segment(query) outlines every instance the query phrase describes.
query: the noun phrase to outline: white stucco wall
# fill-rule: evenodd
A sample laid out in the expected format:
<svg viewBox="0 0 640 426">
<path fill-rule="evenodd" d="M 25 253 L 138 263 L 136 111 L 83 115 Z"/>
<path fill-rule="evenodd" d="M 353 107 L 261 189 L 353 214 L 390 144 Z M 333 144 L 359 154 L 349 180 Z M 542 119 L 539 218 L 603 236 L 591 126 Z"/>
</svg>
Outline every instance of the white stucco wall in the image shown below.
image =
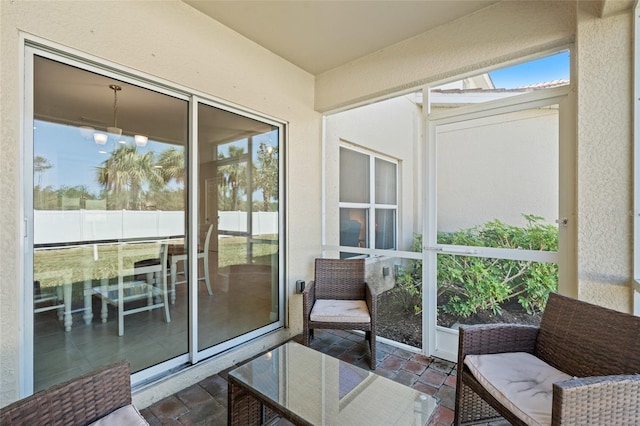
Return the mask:
<svg viewBox="0 0 640 426">
<path fill-rule="evenodd" d="M 606 18 L 600 18 L 597 4 L 582 3 L 578 13 L 576 63 L 578 90 L 578 150 L 577 154 L 578 256 L 579 298 L 623 311 L 632 312 L 632 306 L 633 206 L 632 79 L 632 14 L 630 9 Z"/>
<path fill-rule="evenodd" d="M 320 212 L 318 208 L 320 197 L 320 115 L 313 110 L 314 80 L 312 76 L 179 1 L 100 1 L 82 2 L 60 1 L 0 1 L 0 132 L 0 297 L 0 407 L 19 397 L 20 342 L 23 306 L 21 253 L 23 249 L 21 234 L 22 221 L 21 202 L 23 183 L 21 172 L 22 161 L 20 95 L 21 78 L 20 32 L 28 33 L 161 79 L 179 84 L 263 113 L 287 122 L 286 171 L 289 183 L 305 181 L 305 185 L 286 185 L 286 198 L 287 214 L 287 282 L 290 298 L 291 335 L 301 332 L 301 301 L 291 285 L 297 279 L 312 276 L 312 259 L 320 253 Z"/>
<path fill-rule="evenodd" d="M 439 126 L 437 130 L 437 227 L 439 232 L 451 232 L 480 225 L 496 219 L 510 225 L 523 226 L 527 224 L 523 214 L 544 217 L 544 223 L 554 225 L 558 215 L 559 186 L 558 167 L 558 110 L 544 108 L 527 110 Z"/>
</svg>

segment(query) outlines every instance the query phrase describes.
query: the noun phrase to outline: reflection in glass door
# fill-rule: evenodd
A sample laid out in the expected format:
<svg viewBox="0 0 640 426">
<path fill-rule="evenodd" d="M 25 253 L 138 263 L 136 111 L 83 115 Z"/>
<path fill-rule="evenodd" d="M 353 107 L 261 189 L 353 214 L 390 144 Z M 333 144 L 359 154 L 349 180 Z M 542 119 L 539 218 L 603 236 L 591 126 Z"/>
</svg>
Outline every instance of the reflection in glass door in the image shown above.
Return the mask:
<svg viewBox="0 0 640 426">
<path fill-rule="evenodd" d="M 280 137 L 278 127 L 211 106 L 199 104 L 198 148 L 200 193 L 198 201 L 198 222 L 212 229 L 207 255 L 209 267 L 204 272 L 209 275 L 213 291 L 208 295 L 200 285 L 198 291 L 198 350 L 202 351 L 215 345 L 231 341 L 280 320 L 279 263 L 279 153 Z"/>
<path fill-rule="evenodd" d="M 134 373 L 188 353 L 188 310 L 185 285 L 177 297 L 167 278 L 166 260 L 170 243 L 183 240 L 185 235 L 185 149 L 188 138 L 188 104 L 186 100 L 33 54 L 33 135 L 32 146 L 33 186 L 31 192 L 33 225 L 32 240 L 32 257 L 33 313 L 34 391 L 39 390 L 122 359 L 128 359 Z"/>
<path fill-rule="evenodd" d="M 25 209 L 29 225 L 25 258 L 25 293 L 33 296 L 26 308 L 24 357 L 34 363 L 25 367 L 26 383 L 33 381 L 34 392 L 122 359 L 130 361 L 134 386 L 283 326 L 283 297 L 280 261 L 281 125 L 240 111 L 236 113 L 200 103 L 187 95 L 103 69 L 31 47 L 26 49 L 25 158 L 26 181 L 34 183 L 25 188 Z"/>
<path fill-rule="evenodd" d="M 457 337 L 454 331 L 461 325 L 498 322 L 538 324 L 549 293 L 558 291 L 558 219 L 560 192 L 559 106 L 550 101 L 503 109 L 497 112 L 439 120 L 432 123 L 431 198 L 436 209 L 431 212 L 431 227 L 426 245 L 429 268 L 430 295 L 437 305 L 435 324 L 431 324 L 432 353 L 455 359 Z"/>
</svg>

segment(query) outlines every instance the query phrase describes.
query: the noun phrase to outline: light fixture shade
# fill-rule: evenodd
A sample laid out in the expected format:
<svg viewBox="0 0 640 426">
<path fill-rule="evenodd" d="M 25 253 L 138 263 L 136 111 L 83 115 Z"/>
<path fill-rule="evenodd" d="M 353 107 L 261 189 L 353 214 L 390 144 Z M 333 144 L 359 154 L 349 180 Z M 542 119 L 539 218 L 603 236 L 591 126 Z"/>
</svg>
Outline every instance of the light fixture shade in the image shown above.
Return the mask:
<svg viewBox="0 0 640 426">
<path fill-rule="evenodd" d="M 147 137 L 143 135 L 136 135 L 134 136 L 135 144 L 138 146 L 142 147 L 146 146 L 146 145 L 148 141 L 148 137 Z"/>
<path fill-rule="evenodd" d="M 91 138 L 93 134 L 95 129 L 93 127 L 87 126 L 80 126 L 79 128 L 81 136 L 84 138 L 89 139 Z"/>
<path fill-rule="evenodd" d="M 99 145 L 105 145 L 108 139 L 108 135 L 104 133 L 95 132 L 93 135 L 94 142 Z"/>
<path fill-rule="evenodd" d="M 121 128 L 113 127 L 107 127 L 107 130 L 108 132 L 117 136 L 121 136 L 122 132 L 122 130 Z"/>
</svg>

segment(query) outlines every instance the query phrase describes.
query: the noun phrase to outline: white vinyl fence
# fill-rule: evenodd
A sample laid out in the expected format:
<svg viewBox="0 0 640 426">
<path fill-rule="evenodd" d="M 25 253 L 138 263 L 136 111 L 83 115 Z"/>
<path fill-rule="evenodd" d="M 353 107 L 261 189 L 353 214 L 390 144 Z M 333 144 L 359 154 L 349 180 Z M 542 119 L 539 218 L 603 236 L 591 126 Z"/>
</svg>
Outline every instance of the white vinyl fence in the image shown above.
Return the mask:
<svg viewBox="0 0 640 426">
<path fill-rule="evenodd" d="M 108 240 L 122 240 L 138 238 L 161 238 L 169 236 L 184 235 L 185 216 L 183 211 L 142 211 L 72 210 L 65 211 L 43 210 L 35 210 L 34 215 L 34 244 L 48 244 Z M 254 212 L 252 216 L 252 235 L 278 234 L 278 212 Z M 228 212 L 219 212 L 219 231 L 247 232 L 247 212 Z"/>
</svg>

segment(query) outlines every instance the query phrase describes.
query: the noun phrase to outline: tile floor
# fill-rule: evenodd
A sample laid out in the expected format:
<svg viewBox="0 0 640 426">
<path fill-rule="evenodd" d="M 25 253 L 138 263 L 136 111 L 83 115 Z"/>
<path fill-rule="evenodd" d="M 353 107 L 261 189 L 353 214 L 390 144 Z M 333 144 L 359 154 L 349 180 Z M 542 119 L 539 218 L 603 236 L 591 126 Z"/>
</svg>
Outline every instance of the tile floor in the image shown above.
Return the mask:
<svg viewBox="0 0 640 426">
<path fill-rule="evenodd" d="M 447 426 L 452 424 L 454 413 L 455 386 L 456 376 L 455 364 L 441 359 L 428 357 L 378 342 L 377 347 L 377 366 L 376 373 L 434 396 L 440 400 L 440 404 L 432 419 L 431 426 Z M 232 368 L 212 376 L 150 406 L 140 411 L 151 425 L 227 425 L 227 374 Z M 316 330 L 316 336 L 311 345 L 315 349 L 361 367 L 368 369 L 369 351 L 362 335 L 338 330 Z M 293 339 L 301 343 L 301 335 Z M 280 425 L 290 424 L 281 420 Z M 508 424 L 501 421 L 500 425 Z"/>
<path fill-rule="evenodd" d="M 129 360 L 133 373 L 184 353 L 188 350 L 188 324 L 187 285 L 177 285 L 176 290 L 176 302 L 170 305 L 171 322 L 165 323 L 163 309 L 156 309 L 125 316 L 124 324 L 124 336 L 118 336 L 117 310 L 109 306 L 107 322 L 101 323 L 101 302 L 95 295 L 92 302 L 93 319 L 86 325 L 83 319 L 84 310 L 80 310 L 73 315 L 73 325 L 71 331 L 65 332 L 63 323 L 58 320 L 56 310 L 37 314 L 34 318 L 34 357 L 35 391 L 40 390 L 122 359 Z M 209 295 L 203 281 L 198 286 L 199 309 L 198 314 L 200 343 L 202 347 L 209 347 L 270 323 L 271 299 L 271 273 L 212 274 L 213 296 Z"/>
</svg>

